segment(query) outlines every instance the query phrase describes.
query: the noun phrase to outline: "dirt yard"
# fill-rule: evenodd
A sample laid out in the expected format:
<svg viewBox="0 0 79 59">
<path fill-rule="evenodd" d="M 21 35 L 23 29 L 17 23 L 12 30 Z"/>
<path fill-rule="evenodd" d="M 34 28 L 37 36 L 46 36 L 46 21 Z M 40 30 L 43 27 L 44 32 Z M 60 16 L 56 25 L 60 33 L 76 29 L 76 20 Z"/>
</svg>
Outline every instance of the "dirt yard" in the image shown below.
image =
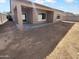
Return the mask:
<svg viewBox="0 0 79 59">
<path fill-rule="evenodd" d="M 70 24 L 72 23 L 57 22 L 59 23 L 52 24 L 42 27 L 34 29 L 32 29 L 28 31 L 21 32 L 17 30 L 16 31 L 16 26 L 13 25 L 13 23 L 9 22 L 1 26 L 0 27 L 0 59 L 45 59 L 46 57 L 47 56 L 48 56 L 60 41 L 70 29 L 74 24 L 75 23 Z"/>
</svg>

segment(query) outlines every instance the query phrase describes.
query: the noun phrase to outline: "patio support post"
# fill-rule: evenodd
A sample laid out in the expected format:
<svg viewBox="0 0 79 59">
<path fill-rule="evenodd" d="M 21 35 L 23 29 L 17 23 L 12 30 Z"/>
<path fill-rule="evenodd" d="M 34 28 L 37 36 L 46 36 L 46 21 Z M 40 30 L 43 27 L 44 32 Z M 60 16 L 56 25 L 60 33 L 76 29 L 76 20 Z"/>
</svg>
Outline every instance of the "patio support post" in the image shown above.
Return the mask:
<svg viewBox="0 0 79 59">
<path fill-rule="evenodd" d="M 15 22 L 15 20 L 14 9 L 15 6 L 13 0 L 10 0 L 10 10 L 13 21 Z"/>
<path fill-rule="evenodd" d="M 18 1 L 17 6 L 17 14 L 18 26 L 19 30 L 23 31 L 23 25 L 22 16 L 22 12 L 20 3 Z"/>
</svg>

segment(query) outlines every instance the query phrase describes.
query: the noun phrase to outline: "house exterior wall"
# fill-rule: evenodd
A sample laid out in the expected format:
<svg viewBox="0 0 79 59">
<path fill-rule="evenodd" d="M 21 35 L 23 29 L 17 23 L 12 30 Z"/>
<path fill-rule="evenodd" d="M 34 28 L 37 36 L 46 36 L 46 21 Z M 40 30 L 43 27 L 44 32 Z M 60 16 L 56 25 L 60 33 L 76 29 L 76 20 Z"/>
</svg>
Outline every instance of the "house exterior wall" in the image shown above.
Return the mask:
<svg viewBox="0 0 79 59">
<path fill-rule="evenodd" d="M 13 19 L 16 23 L 17 20 L 17 22 L 20 26 L 21 28 L 23 26 L 22 13 L 23 12 L 25 11 L 22 11 L 22 6 L 25 6 L 27 8 L 31 8 L 31 11 L 30 9 L 28 16 L 29 14 L 29 21 L 32 23 L 40 23 L 38 20 L 38 14 L 41 13 L 46 13 L 47 15 L 46 22 L 49 23 L 54 23 L 58 21 L 63 20 L 64 16 L 63 12 L 61 12 L 61 11 L 50 8 L 46 7 L 42 5 L 37 4 L 35 3 L 34 5 L 34 3 L 23 0 L 11 0 L 11 11 Z M 57 16 L 60 15 L 60 19 L 57 19 Z M 15 10 L 15 8 L 16 8 L 16 9 Z"/>
<path fill-rule="evenodd" d="M 51 11 L 52 12 L 51 10 L 44 7 L 38 6 L 35 5 L 35 9 L 33 9 L 33 21 L 31 22 L 36 23 L 36 22 L 39 23 L 38 21 L 38 13 L 47 13 L 47 11 Z M 22 2 L 20 3 L 20 1 L 17 1 L 15 0 L 13 1 L 13 0 L 11 1 L 11 11 L 12 11 L 12 16 L 13 16 L 15 22 L 17 18 L 16 18 L 16 15 L 15 14 L 16 14 L 16 11 L 14 11 L 15 7 L 17 7 L 17 4 L 20 4 L 21 6 L 23 5 L 23 6 L 26 6 L 27 8 L 33 8 L 33 6 L 31 4 L 28 3 L 27 4 L 24 3 L 24 4 Z M 36 9 L 36 10 L 35 9 Z M 32 18 L 32 17 L 31 18 Z M 53 19 L 52 20 L 53 20 Z"/>
<path fill-rule="evenodd" d="M 65 16 L 66 15 L 62 12 L 56 11 L 54 11 L 54 16 L 53 23 L 55 23 L 59 21 L 64 20 Z M 57 19 L 57 16 L 60 16 L 60 19 Z"/>
<path fill-rule="evenodd" d="M 47 11 L 38 9 L 34 10 L 36 9 L 33 9 L 33 23 L 41 23 L 46 22 L 47 18 Z M 41 13 L 45 13 L 46 14 L 46 18 L 45 21 L 41 20 L 42 21 L 39 21 L 39 17 L 37 16 Z"/>
<path fill-rule="evenodd" d="M 22 14 L 27 14 L 27 18 L 26 18 L 31 25 L 33 22 L 33 8 L 29 8 L 22 6 L 21 5 L 22 10 Z"/>
<path fill-rule="evenodd" d="M 39 10 L 35 11 L 33 11 L 33 17 L 34 15 L 33 21 L 36 22 L 37 22 L 37 18 L 39 17 L 34 17 L 37 16 L 38 12 L 41 12 L 40 11 L 43 12 L 50 11 L 54 12 L 53 21 L 54 22 L 58 21 L 62 19 L 63 19 L 63 13 L 62 13 L 59 11 L 57 11 L 53 9 L 44 7 L 39 5 L 35 5 L 32 3 L 24 2 L 21 0 L 20 1 L 18 0 L 12 0 L 11 6 L 12 8 L 10 9 L 14 10 L 12 9 L 17 5 L 17 1 L 18 2 L 22 5 L 28 7 L 33 8 L 33 7 L 37 9 L 42 9 L 39 11 Z M 58 14 L 60 15 L 61 19 L 56 19 Z M 13 13 L 12 12 L 12 14 L 13 14 Z M 42 11 L 41 11 L 41 10 L 42 10 Z"/>
</svg>

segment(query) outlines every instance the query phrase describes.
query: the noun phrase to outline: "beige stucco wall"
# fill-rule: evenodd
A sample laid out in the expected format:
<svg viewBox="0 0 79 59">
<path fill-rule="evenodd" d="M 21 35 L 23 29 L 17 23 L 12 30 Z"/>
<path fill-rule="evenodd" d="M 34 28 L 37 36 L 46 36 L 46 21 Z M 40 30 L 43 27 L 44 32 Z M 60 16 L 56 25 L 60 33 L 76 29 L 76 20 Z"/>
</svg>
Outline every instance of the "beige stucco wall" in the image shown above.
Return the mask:
<svg viewBox="0 0 79 59">
<path fill-rule="evenodd" d="M 64 12 L 56 11 L 54 11 L 54 14 L 53 23 L 55 23 L 59 21 L 64 20 L 65 16 Z M 58 14 L 60 17 L 60 19 L 57 19 Z"/>
</svg>

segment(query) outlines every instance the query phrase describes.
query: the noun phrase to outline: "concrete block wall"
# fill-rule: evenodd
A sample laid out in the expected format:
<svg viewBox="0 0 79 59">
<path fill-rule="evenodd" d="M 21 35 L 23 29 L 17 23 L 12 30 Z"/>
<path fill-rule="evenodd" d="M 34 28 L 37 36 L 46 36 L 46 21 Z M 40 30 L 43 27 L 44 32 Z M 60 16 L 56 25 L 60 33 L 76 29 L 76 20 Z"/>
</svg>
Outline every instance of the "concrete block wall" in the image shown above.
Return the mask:
<svg viewBox="0 0 79 59">
<path fill-rule="evenodd" d="M 79 21 L 79 17 L 77 16 L 65 16 L 64 20 L 68 20 L 75 21 Z"/>
<path fill-rule="evenodd" d="M 47 23 L 53 23 L 54 13 L 53 11 L 47 11 Z"/>
<path fill-rule="evenodd" d="M 8 21 L 8 18 L 7 20 L 6 15 L 2 14 L 0 14 L 0 25 L 1 25 Z"/>
</svg>

